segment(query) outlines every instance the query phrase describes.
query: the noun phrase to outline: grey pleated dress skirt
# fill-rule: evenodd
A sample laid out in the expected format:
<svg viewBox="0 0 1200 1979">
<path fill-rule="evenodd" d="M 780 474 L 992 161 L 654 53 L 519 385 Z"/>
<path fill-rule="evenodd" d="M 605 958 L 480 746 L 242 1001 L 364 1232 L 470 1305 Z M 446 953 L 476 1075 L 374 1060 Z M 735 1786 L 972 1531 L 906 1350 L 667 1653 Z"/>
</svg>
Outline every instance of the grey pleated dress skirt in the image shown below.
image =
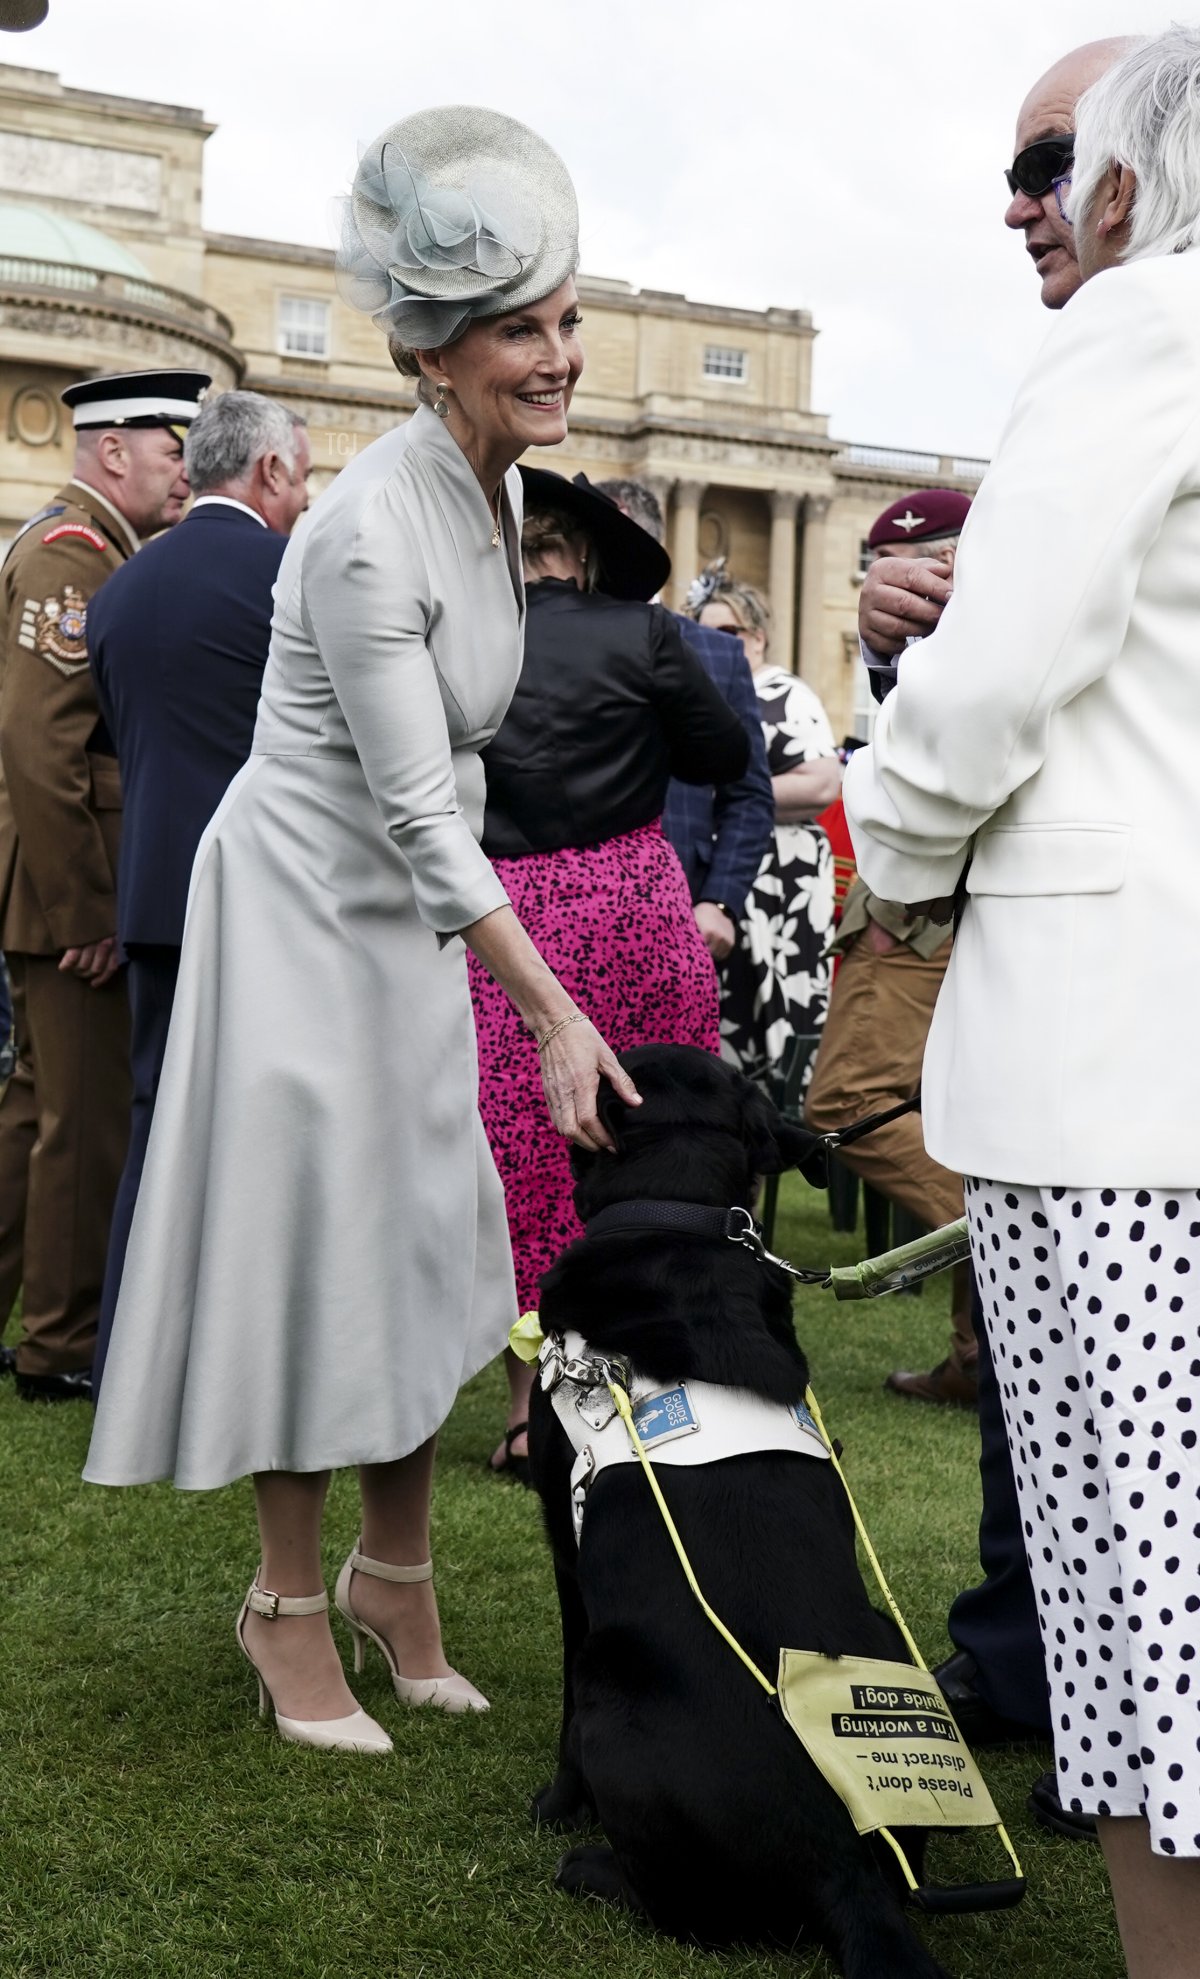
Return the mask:
<svg viewBox="0 0 1200 1979">
<path fill-rule="evenodd" d="M 183 1488 L 211 1488 L 257 1470 L 309 1471 L 403 1457 L 440 1427 L 462 1382 L 501 1350 L 517 1307 L 501 1189 L 479 1119 L 475 1039 L 463 946 L 454 933 L 506 901 L 478 842 L 484 791 L 478 751 L 499 725 L 519 672 L 523 601 L 519 565 L 519 481 L 506 486 L 504 543 L 493 548 L 488 503 L 451 437 L 423 410 L 346 469 L 284 557 L 254 753 L 230 788 L 197 853 L 175 1009 L 85 1478 L 113 1485 L 171 1477 Z"/>
</svg>

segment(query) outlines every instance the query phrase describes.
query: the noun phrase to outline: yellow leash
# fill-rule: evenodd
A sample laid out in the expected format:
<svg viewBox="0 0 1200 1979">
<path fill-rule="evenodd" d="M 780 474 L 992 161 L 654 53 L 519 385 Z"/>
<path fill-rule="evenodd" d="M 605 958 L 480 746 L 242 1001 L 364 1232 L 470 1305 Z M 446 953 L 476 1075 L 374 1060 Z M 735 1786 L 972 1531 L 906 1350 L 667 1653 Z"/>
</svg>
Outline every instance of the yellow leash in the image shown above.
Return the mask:
<svg viewBox="0 0 1200 1979">
<path fill-rule="evenodd" d="M 928 1668 L 890 1589 L 832 1442 L 826 1430 L 820 1410 L 812 1390 L 808 1387 L 805 1394 L 805 1401 L 829 1454 L 831 1462 L 845 1491 L 856 1530 L 884 1598 L 916 1665 L 920 1670 L 928 1672 Z"/>
<path fill-rule="evenodd" d="M 655 1470 L 648 1457 L 634 1422 L 630 1400 L 625 1390 L 617 1384 L 608 1382 L 609 1391 L 627 1430 L 632 1445 L 648 1481 L 689 1586 L 706 1617 L 767 1694 L 773 1698 L 777 1696 L 777 1690 L 711 1607 L 700 1588 L 682 1541 L 661 1490 Z"/>
<path fill-rule="evenodd" d="M 701 1589 L 634 1421 L 629 1395 L 617 1384 L 608 1382 L 609 1391 L 625 1426 L 635 1453 L 644 1472 L 689 1585 L 706 1617 L 770 1697 L 777 1696 L 777 1690 L 711 1607 Z M 848 1499 L 854 1524 L 879 1586 L 918 1669 L 929 1671 L 888 1584 L 810 1387 L 805 1391 L 805 1401 Z"/>
<path fill-rule="evenodd" d="M 607 1386 L 646 1478 L 689 1586 L 707 1619 L 769 1697 L 776 1698 L 778 1691 L 710 1605 L 700 1588 L 689 1558 L 635 1424 L 629 1395 L 619 1384 L 609 1381 Z M 856 1530 L 884 1598 L 917 1668 L 928 1674 L 928 1668 L 889 1587 L 810 1387 L 804 1399 L 847 1497 Z M 887 1826 L 876 1829 L 893 1850 L 910 1891 L 916 1892 L 919 1888 L 904 1851 Z M 997 1832 L 1020 1878 L 1024 1873 L 1003 1823 L 998 1823 Z"/>
</svg>

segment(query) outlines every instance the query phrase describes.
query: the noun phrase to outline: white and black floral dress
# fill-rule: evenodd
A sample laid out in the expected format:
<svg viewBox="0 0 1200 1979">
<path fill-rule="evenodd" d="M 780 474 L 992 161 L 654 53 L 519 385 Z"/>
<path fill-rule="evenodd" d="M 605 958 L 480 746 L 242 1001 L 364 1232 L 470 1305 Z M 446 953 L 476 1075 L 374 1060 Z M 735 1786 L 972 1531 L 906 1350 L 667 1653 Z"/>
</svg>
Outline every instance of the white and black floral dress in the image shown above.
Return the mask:
<svg viewBox="0 0 1200 1979">
<path fill-rule="evenodd" d="M 751 1077 L 769 1085 L 778 1079 L 792 1035 L 810 1033 L 824 1026 L 831 979 L 831 962 L 825 955 L 835 905 L 832 850 L 825 832 L 816 824 L 777 824 L 739 925 L 737 942 L 722 972 L 721 1056 Z M 809 686 L 782 667 L 769 666 L 754 676 L 771 776 L 837 753 L 830 725 L 819 698 Z"/>
</svg>

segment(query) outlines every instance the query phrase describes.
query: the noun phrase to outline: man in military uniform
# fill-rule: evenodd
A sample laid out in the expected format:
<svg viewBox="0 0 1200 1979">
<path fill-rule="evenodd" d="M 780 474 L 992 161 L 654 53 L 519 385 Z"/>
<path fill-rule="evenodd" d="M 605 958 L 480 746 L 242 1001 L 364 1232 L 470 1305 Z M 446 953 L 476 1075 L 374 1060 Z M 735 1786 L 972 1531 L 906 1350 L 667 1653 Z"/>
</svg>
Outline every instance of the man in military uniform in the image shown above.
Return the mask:
<svg viewBox="0 0 1200 1979">
<path fill-rule="evenodd" d="M 110 574 L 138 550 L 141 539 L 180 520 L 189 493 L 181 440 L 211 379 L 197 371 L 157 371 L 92 379 L 63 392 L 78 435 L 72 478 L 54 501 L 20 531 L 0 572 L 0 941 L 11 979 L 18 1045 L 17 1066 L 0 1102 L 0 1327 L 23 1283 L 23 1337 L 5 1358 L 25 1399 L 90 1398 L 89 1378 L 111 1213 L 128 1137 L 130 1093 L 128 1009 L 116 937 L 115 883 L 121 807 L 120 774 L 98 712 L 86 647 L 87 604 Z"/>
<path fill-rule="evenodd" d="M 806 1119 L 817 1131 L 831 1131 L 906 1100 L 919 1088 L 925 1041 L 951 951 L 951 928 L 874 896 L 860 878 L 850 889 L 832 949 L 842 957 L 806 1100 Z M 853 1171 L 917 1219 L 936 1228 L 963 1215 L 962 1181 L 926 1155 L 920 1113 L 910 1113 L 845 1150 L 843 1159 Z M 971 502 L 960 491 L 933 488 L 916 491 L 893 502 L 876 518 L 867 541 L 876 562 L 927 557 L 940 569 L 951 563 Z M 963 1265 L 951 1277 L 951 1333 L 947 1358 L 930 1371 L 895 1370 L 883 1384 L 891 1391 L 920 1401 L 976 1406 L 978 1347 L 972 1316 L 970 1269 Z M 863 649 L 880 698 L 895 681 L 895 662 Z"/>
</svg>

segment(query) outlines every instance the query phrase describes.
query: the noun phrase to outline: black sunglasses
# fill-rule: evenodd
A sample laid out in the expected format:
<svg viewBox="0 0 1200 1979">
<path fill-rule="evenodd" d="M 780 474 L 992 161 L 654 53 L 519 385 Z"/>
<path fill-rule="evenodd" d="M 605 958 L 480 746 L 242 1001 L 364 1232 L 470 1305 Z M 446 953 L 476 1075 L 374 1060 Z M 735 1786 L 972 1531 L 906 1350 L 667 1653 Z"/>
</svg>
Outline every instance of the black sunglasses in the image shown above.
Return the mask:
<svg viewBox="0 0 1200 1979">
<path fill-rule="evenodd" d="M 1074 161 L 1074 134 L 1042 138 L 1019 152 L 1004 173 L 1010 192 L 1014 197 L 1018 191 L 1030 198 L 1042 198 L 1050 191 L 1055 181 L 1070 171 Z"/>
</svg>

